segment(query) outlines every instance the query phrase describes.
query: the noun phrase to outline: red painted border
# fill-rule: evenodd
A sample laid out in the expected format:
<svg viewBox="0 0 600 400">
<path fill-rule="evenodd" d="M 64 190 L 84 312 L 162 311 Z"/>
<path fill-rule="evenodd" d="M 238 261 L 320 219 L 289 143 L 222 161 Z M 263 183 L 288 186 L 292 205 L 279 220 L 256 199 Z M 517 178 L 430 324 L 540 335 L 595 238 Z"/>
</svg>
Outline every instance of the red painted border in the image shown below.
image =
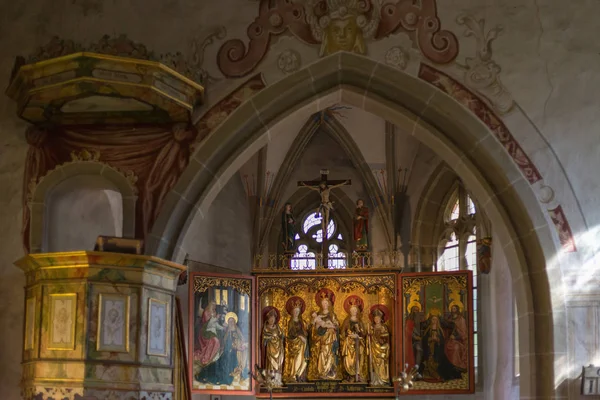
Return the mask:
<svg viewBox="0 0 600 400">
<path fill-rule="evenodd" d="M 561 205 L 558 205 L 556 208 L 547 210 L 551 219 L 554 224 L 558 234 L 559 240 L 564 251 L 569 252 L 576 252 L 577 250 L 574 238 L 571 229 Z"/>
<path fill-rule="evenodd" d="M 241 275 L 210 273 L 194 272 L 190 274 L 188 282 L 188 352 L 188 368 L 190 392 L 193 394 L 206 394 L 233 395 L 255 395 L 253 379 L 250 384 L 251 389 L 246 391 L 242 390 L 217 390 L 193 389 L 193 366 L 194 338 L 195 313 L 194 304 L 194 280 L 195 276 L 217 277 L 223 277 L 251 280 L 251 290 L 250 303 L 255 306 L 256 292 L 256 281 L 255 277 L 247 275 Z M 255 325 L 254 306 L 250 310 L 249 320 L 250 324 L 249 328 L 249 349 L 253 349 L 252 342 L 256 347 L 255 330 Z M 255 351 L 251 351 L 249 358 L 250 363 L 249 368 L 251 372 L 255 363 Z"/>
<path fill-rule="evenodd" d="M 485 124 L 504 147 L 530 184 L 540 181 L 542 177 L 539 171 L 502 121 L 487 104 L 463 85 L 448 75 L 426 64 L 421 64 L 419 70 L 418 77 L 446 93 L 469 110 Z"/>
<path fill-rule="evenodd" d="M 503 122 L 484 101 L 462 84 L 446 74 L 426 64 L 421 63 L 418 74 L 419 78 L 429 83 L 447 94 L 468 109 L 486 125 L 505 149 L 531 185 L 543 179 L 539 171 Z M 554 209 L 547 210 L 551 219 L 555 226 L 563 250 L 567 252 L 577 252 L 574 238 L 568 221 L 560 205 Z"/>
<path fill-rule="evenodd" d="M 402 282 L 403 278 L 415 277 L 436 276 L 465 275 L 467 276 L 468 291 L 467 302 L 469 309 L 468 319 L 469 325 L 470 344 L 468 349 L 469 353 L 469 389 L 463 390 L 411 390 L 404 395 L 428 394 L 432 395 L 437 394 L 471 394 L 475 392 L 474 361 L 474 348 L 473 337 L 474 333 L 473 308 L 473 276 L 472 271 L 464 270 L 463 271 L 445 272 L 429 272 L 409 273 L 399 274 L 397 286 L 400 288 L 400 294 L 402 293 Z M 401 312 L 401 344 L 398 346 L 402 348 L 402 353 L 399 359 L 403 363 L 404 326 L 403 320 L 404 314 L 404 297 L 401 294 L 398 303 L 399 303 Z"/>
</svg>

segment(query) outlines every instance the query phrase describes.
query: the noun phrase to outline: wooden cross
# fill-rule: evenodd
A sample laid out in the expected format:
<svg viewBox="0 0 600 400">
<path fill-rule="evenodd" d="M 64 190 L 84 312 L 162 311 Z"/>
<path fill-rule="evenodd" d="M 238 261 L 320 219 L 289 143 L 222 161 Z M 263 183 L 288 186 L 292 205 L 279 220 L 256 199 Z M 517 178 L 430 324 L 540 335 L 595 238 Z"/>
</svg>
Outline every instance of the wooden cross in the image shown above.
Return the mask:
<svg viewBox="0 0 600 400">
<path fill-rule="evenodd" d="M 329 223 L 329 219 L 330 211 L 333 210 L 333 203 L 330 199 L 330 193 L 331 189 L 347 185 L 351 185 L 351 180 L 328 180 L 328 170 L 321 170 L 321 180 L 303 181 L 298 181 L 298 187 L 306 187 L 319 193 L 321 198 L 321 203 L 318 211 L 322 219 L 322 248 L 323 262 L 326 269 L 328 266 L 328 257 L 327 230 Z"/>
</svg>

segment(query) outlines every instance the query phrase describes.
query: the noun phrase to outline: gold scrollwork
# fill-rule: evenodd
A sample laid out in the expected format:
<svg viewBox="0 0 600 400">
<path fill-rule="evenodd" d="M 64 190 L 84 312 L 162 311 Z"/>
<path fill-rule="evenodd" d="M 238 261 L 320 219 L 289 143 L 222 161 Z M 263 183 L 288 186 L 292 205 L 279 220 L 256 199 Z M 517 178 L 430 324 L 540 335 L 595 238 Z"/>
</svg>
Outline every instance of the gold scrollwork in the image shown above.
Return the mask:
<svg viewBox="0 0 600 400">
<path fill-rule="evenodd" d="M 435 276 L 413 277 L 402 277 L 402 288 L 403 292 L 408 292 L 412 290 L 416 287 L 427 285 L 436 284 L 442 284 L 450 287 L 452 286 L 456 287 L 467 288 L 467 275 L 444 275 L 442 276 Z"/>
<path fill-rule="evenodd" d="M 239 292 L 251 296 L 251 279 L 237 278 L 214 277 L 200 276 L 195 276 L 194 279 L 194 292 L 201 293 L 205 292 L 209 288 L 215 286 L 220 286 L 231 287 L 237 290 Z"/>
<path fill-rule="evenodd" d="M 261 277 L 258 280 L 258 293 L 260 297 L 267 290 L 276 288 L 282 290 L 289 295 L 299 291 L 299 289 L 311 292 L 315 292 L 324 287 L 328 287 L 342 292 L 361 291 L 365 293 L 371 293 L 380 288 L 384 288 L 394 294 L 396 287 L 396 276 L 392 274 L 353 276 L 303 276 L 287 277 L 283 276 L 277 277 Z"/>
</svg>

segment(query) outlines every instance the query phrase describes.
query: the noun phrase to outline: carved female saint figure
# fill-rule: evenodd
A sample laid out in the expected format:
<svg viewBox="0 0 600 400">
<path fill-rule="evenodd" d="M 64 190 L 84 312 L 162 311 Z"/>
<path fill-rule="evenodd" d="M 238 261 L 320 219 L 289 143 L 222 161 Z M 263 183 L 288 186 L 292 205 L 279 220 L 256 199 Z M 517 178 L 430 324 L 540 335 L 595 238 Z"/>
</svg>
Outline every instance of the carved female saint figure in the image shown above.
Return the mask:
<svg viewBox="0 0 600 400">
<path fill-rule="evenodd" d="M 362 199 L 358 199 L 356 205 L 353 228 L 355 247 L 356 251 L 366 251 L 368 248 L 368 235 L 369 213 L 368 208 L 364 206 L 364 202 Z"/>
<path fill-rule="evenodd" d="M 282 245 L 284 252 L 295 252 L 295 237 L 296 233 L 295 222 L 291 203 L 286 203 L 283 210 L 282 215 L 281 227 L 282 231 Z"/>
<path fill-rule="evenodd" d="M 367 330 L 365 325 L 362 320 L 363 301 L 360 297 L 353 295 L 348 297 L 344 303 L 344 308 L 349 315 L 342 324 L 340 333 L 341 339 L 341 352 L 343 369 L 345 381 L 350 382 L 364 382 L 367 375 L 366 354 L 366 344 Z"/>
<path fill-rule="evenodd" d="M 279 311 L 275 308 L 270 306 L 263 309 L 263 318 L 262 341 L 261 339 L 262 346 L 263 368 L 273 376 L 277 386 L 282 384 L 282 378 L 284 355 L 284 334 L 278 324 L 280 317 Z"/>
<path fill-rule="evenodd" d="M 284 373 L 284 382 L 304 382 L 306 379 L 306 371 L 308 356 L 308 334 L 306 325 L 302 317 L 305 307 L 305 302 L 298 296 L 289 298 L 286 304 L 286 310 L 291 316 L 287 326 L 286 351 Z"/>
<path fill-rule="evenodd" d="M 338 361 L 339 339 L 339 322 L 333 310 L 335 295 L 331 290 L 324 288 L 318 291 L 315 299 L 320 308 L 318 313 L 313 311 L 311 322 L 310 333 L 310 347 L 309 380 L 334 380 L 338 378 Z"/>
<path fill-rule="evenodd" d="M 374 305 L 370 311 L 370 318 L 372 322 L 369 331 L 369 348 L 370 370 L 370 382 L 371 386 L 390 386 L 389 364 L 390 350 L 390 333 L 385 323 L 385 319 L 388 314 L 387 308 L 383 305 Z"/>
</svg>

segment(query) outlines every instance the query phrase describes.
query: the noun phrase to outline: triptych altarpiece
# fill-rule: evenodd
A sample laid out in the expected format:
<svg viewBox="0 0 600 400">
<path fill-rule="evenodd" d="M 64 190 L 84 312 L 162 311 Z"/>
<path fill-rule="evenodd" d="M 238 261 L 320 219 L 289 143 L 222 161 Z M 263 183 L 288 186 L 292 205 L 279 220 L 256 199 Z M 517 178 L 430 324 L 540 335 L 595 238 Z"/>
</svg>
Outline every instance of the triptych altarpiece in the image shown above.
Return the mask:
<svg viewBox="0 0 600 400">
<path fill-rule="evenodd" d="M 420 375 L 409 394 L 474 393 L 472 275 L 470 271 L 435 273 L 411 273 L 356 271 L 325 271 L 321 272 L 262 274 L 251 276 L 193 273 L 190 278 L 189 361 L 190 384 L 192 393 L 255 394 L 259 397 L 268 397 L 267 389 L 257 386 L 251 375 L 256 369 L 265 369 L 274 383 L 273 397 L 292 398 L 321 396 L 331 393 L 352 397 L 395 397 L 394 379 L 407 368 L 417 366 Z"/>
</svg>

